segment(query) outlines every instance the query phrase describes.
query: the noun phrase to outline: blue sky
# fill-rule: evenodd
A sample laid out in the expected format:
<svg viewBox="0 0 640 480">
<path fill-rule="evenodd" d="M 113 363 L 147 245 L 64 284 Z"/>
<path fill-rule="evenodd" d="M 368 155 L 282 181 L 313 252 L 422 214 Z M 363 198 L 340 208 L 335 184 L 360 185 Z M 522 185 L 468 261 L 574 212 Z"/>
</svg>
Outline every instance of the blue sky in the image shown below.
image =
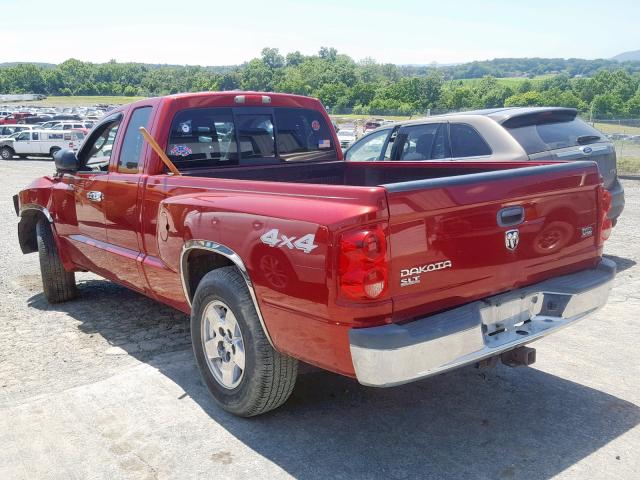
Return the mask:
<svg viewBox="0 0 640 480">
<path fill-rule="evenodd" d="M 4 33 L 0 61 L 36 61 L 57 63 L 71 57 L 100 63 L 109 60 L 178 64 L 222 65 L 237 64 L 255 57 L 264 46 L 277 47 L 284 53 L 297 50 L 307 54 L 316 53 L 321 46 L 334 47 L 358 60 L 367 57 L 398 64 L 452 63 L 503 57 L 561 57 L 606 58 L 628 50 L 640 49 L 640 1 L 543 0 L 511 1 L 501 0 L 377 1 L 345 0 L 290 1 L 286 0 L 213 1 L 199 0 L 109 0 L 102 2 L 67 0 L 0 0 L 0 9 Z"/>
</svg>

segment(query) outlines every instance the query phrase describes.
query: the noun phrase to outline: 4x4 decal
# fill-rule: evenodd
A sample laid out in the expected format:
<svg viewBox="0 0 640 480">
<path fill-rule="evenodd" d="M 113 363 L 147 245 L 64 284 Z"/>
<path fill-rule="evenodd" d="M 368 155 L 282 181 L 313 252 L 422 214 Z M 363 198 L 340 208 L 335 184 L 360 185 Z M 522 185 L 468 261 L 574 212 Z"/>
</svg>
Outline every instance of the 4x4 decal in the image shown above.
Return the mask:
<svg viewBox="0 0 640 480">
<path fill-rule="evenodd" d="M 286 247 L 290 249 L 299 249 L 305 253 L 309 253 L 313 250 L 319 246 L 314 244 L 315 236 L 314 234 L 307 234 L 301 237 L 296 240 L 297 237 L 293 236 L 288 236 L 280 233 L 278 229 L 272 229 L 265 233 L 260 238 L 263 243 L 272 247 Z"/>
</svg>

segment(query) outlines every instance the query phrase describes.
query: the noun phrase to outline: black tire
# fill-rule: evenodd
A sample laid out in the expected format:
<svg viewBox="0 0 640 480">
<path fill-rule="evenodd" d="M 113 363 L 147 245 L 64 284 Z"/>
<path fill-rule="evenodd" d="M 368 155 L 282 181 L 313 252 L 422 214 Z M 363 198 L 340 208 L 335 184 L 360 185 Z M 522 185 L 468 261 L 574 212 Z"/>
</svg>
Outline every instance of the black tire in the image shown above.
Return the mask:
<svg viewBox="0 0 640 480">
<path fill-rule="evenodd" d="M 14 155 L 14 151 L 9 147 L 4 146 L 0 150 L 0 157 L 4 160 L 10 160 L 12 159 Z"/>
<path fill-rule="evenodd" d="M 56 153 L 61 150 L 59 147 L 52 147 L 50 150 L 50 156 L 53 158 Z"/>
<path fill-rule="evenodd" d="M 234 267 L 224 267 L 211 271 L 205 275 L 198 286 L 194 298 L 191 317 L 191 336 L 195 357 L 203 379 L 216 402 L 225 410 L 239 416 L 248 417 L 264 413 L 280 406 L 288 399 L 295 385 L 298 363 L 296 359 L 279 353 L 270 344 L 263 330 L 246 284 L 240 272 Z M 233 313 L 241 332 L 245 355 L 244 370 L 237 386 L 231 389 L 222 385 L 213 374 L 206 355 L 202 333 L 203 316 L 206 309 L 213 302 L 221 302 L 227 305 Z"/>
<path fill-rule="evenodd" d="M 44 295 L 49 303 L 58 303 L 70 300 L 77 296 L 77 290 L 75 280 L 75 274 L 65 270 L 60 260 L 53 236 L 53 233 L 49 224 L 44 218 L 36 224 L 37 241 Z"/>
</svg>

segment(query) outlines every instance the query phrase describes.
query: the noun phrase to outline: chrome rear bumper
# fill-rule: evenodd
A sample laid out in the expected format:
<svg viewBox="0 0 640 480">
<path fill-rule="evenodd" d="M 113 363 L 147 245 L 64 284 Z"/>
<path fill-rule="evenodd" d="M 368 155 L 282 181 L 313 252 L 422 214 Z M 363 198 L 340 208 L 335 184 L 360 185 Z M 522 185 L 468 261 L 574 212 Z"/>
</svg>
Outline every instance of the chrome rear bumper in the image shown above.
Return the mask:
<svg viewBox="0 0 640 480">
<path fill-rule="evenodd" d="M 593 313 L 606 303 L 616 272 L 616 263 L 603 258 L 597 268 L 559 277 L 475 302 L 402 325 L 390 325 L 350 330 L 350 348 L 357 379 L 363 385 L 386 387 L 410 382 L 481 360 L 524 345 L 561 329 Z"/>
</svg>

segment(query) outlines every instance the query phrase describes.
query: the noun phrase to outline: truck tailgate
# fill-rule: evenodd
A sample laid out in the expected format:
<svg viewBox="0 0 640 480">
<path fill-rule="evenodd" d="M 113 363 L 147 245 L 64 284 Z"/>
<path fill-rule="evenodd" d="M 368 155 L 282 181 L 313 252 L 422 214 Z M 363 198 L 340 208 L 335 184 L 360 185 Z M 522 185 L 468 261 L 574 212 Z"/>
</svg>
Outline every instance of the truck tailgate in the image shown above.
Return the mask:
<svg viewBox="0 0 640 480">
<path fill-rule="evenodd" d="M 597 243 L 598 187 L 600 180 L 596 164 L 590 162 L 571 162 L 383 185 L 387 191 L 389 210 L 389 233 L 391 254 L 390 293 L 393 299 L 393 322 L 402 322 L 526 285 L 593 266 L 598 262 L 601 251 Z"/>
</svg>

